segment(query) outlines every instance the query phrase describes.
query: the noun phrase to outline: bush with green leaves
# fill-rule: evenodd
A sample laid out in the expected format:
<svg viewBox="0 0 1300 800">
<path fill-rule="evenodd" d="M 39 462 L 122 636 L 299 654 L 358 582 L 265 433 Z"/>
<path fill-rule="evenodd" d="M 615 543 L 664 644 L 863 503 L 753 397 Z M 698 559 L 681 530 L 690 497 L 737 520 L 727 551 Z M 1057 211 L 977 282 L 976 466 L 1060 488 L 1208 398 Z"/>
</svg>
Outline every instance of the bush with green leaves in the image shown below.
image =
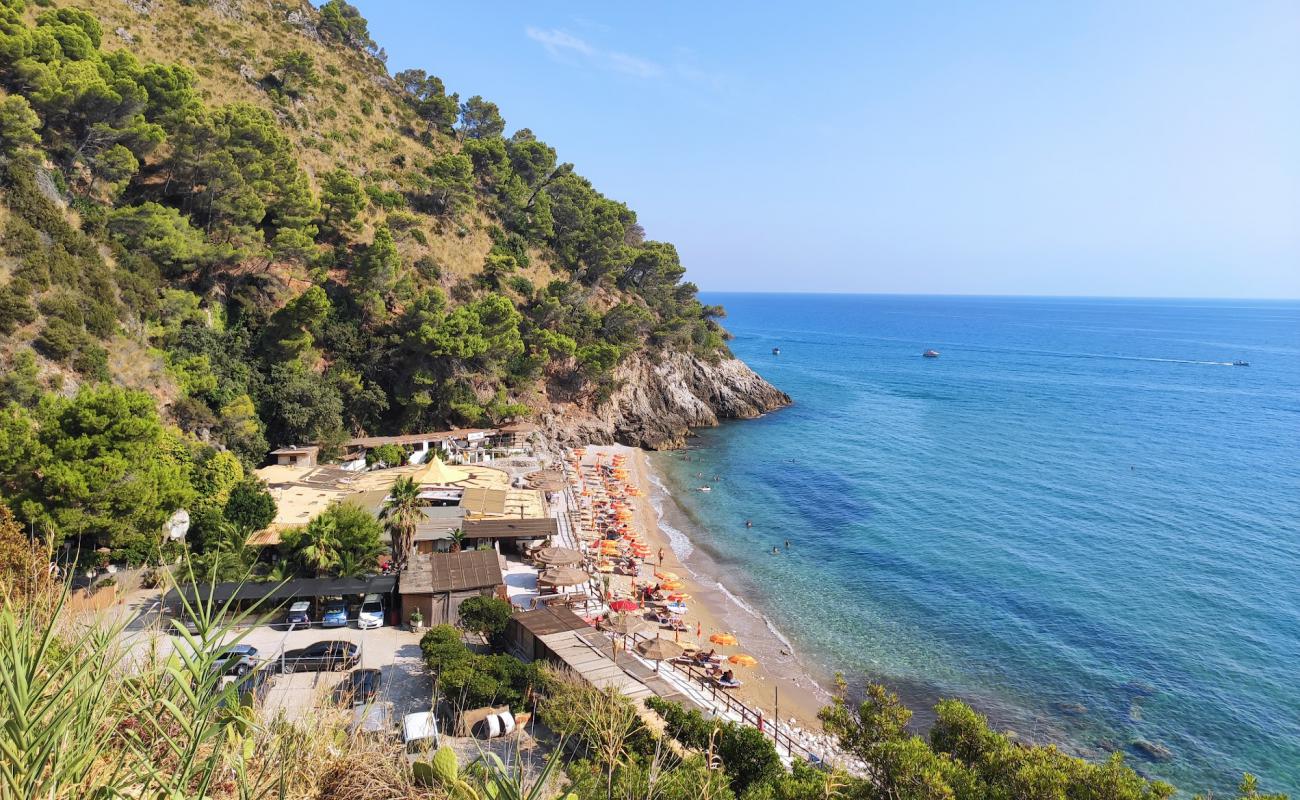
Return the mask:
<svg viewBox="0 0 1300 800">
<path fill-rule="evenodd" d="M 530 663 L 526 664 L 508 654 L 479 655 L 470 650 L 461 639 L 461 632 L 450 625 L 432 626 L 422 638 L 420 644 L 426 665 L 434 675 L 438 690 L 454 708 L 469 709 L 503 704 L 515 709 L 527 708 L 526 700 L 540 680 L 537 665 Z"/>
<path fill-rule="evenodd" d="M 666 734 L 695 750 L 712 750 L 722 762 L 732 789 L 739 797 L 752 787 L 776 779 L 784 771 L 773 742 L 754 727 L 706 718 L 697 710 L 687 710 L 676 703 L 653 697 L 646 700 L 647 706 L 664 717 Z"/>
<path fill-rule="evenodd" d="M 505 631 L 512 615 L 513 609 L 510 603 L 495 597 L 480 596 L 469 598 L 461 602 L 458 612 L 461 626 L 466 630 L 482 634 L 494 640 L 498 639 Z"/>
</svg>

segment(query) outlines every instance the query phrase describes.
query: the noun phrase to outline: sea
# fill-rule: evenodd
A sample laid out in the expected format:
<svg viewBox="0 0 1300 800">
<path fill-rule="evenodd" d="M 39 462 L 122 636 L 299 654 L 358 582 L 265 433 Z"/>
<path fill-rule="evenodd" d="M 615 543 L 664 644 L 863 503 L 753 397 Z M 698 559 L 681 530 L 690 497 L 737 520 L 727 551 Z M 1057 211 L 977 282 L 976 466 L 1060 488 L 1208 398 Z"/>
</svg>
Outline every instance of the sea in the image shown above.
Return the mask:
<svg viewBox="0 0 1300 800">
<path fill-rule="evenodd" d="M 1022 740 L 1057 745 L 1094 760 L 1118 751 L 1142 774 L 1170 781 L 1186 792 L 1228 793 L 1246 771 L 1259 775 L 1262 789 L 1300 794 L 1300 302 L 706 293 L 703 301 L 725 305 L 734 353 L 794 399 L 791 408 L 697 432 L 687 450 L 653 454 L 659 486 L 652 498 L 689 568 L 713 578 L 826 685 L 839 673 L 855 692 L 872 680 L 899 691 L 923 729 L 937 698 L 960 697 Z"/>
</svg>

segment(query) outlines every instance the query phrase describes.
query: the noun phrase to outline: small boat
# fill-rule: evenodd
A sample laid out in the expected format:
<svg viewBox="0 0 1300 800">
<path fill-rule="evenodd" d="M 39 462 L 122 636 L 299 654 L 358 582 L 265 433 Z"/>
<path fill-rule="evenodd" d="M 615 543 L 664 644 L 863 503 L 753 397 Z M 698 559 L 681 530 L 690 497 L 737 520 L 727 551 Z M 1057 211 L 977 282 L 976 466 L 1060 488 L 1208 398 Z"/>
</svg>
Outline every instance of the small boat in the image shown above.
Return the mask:
<svg viewBox="0 0 1300 800">
<path fill-rule="evenodd" d="M 707 486 L 702 486 L 697 488 L 697 491 L 704 492 L 709 492 L 711 491 L 711 487 Z"/>
<path fill-rule="evenodd" d="M 928 349 L 922 353 L 923 357 L 928 358 L 938 358 L 940 354 L 938 350 Z"/>
<path fill-rule="evenodd" d="M 1232 362 L 1232 366 L 1246 367 L 1250 366 L 1249 362 L 1244 360 L 1235 360 Z"/>
<path fill-rule="evenodd" d="M 772 350 L 772 354 L 775 355 L 779 356 L 781 353 L 781 349 L 778 347 L 773 347 Z"/>
</svg>

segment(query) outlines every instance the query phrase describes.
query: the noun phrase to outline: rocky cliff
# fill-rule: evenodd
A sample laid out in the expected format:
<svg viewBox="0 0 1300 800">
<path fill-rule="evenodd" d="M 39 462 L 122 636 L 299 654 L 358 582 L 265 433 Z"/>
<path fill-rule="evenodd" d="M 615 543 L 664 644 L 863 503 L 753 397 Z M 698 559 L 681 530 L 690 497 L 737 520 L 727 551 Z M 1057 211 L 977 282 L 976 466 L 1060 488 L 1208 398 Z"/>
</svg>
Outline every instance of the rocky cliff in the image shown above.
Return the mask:
<svg viewBox="0 0 1300 800">
<path fill-rule="evenodd" d="M 619 443 L 651 449 L 669 449 L 683 446 L 692 428 L 718 425 L 720 420 L 753 418 L 792 403 L 791 398 L 767 382 L 740 359 L 728 358 L 712 362 L 687 353 L 673 352 L 654 358 L 642 355 L 626 359 L 616 370 L 617 389 L 605 400 L 588 409 L 584 403 L 555 403 L 543 417 L 543 425 L 557 440 L 566 443 Z"/>
</svg>

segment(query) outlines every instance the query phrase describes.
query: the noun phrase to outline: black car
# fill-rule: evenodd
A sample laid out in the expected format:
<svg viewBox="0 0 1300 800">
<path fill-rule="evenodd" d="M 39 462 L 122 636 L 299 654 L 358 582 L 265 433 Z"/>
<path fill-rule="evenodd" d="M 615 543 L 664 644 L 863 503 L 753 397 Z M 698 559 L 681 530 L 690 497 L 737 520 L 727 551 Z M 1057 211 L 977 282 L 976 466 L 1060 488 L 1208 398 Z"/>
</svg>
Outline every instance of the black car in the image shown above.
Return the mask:
<svg viewBox="0 0 1300 800">
<path fill-rule="evenodd" d="M 356 667 L 359 662 L 359 649 L 357 645 L 344 641 L 321 641 L 307 647 L 285 652 L 282 659 L 283 672 L 290 673 L 297 671 L 323 671 L 348 670 Z"/>
<path fill-rule="evenodd" d="M 345 706 L 364 704 L 371 702 L 378 693 L 382 682 L 382 676 L 379 669 L 354 669 L 347 678 L 334 688 L 334 697 L 337 704 Z"/>
</svg>

